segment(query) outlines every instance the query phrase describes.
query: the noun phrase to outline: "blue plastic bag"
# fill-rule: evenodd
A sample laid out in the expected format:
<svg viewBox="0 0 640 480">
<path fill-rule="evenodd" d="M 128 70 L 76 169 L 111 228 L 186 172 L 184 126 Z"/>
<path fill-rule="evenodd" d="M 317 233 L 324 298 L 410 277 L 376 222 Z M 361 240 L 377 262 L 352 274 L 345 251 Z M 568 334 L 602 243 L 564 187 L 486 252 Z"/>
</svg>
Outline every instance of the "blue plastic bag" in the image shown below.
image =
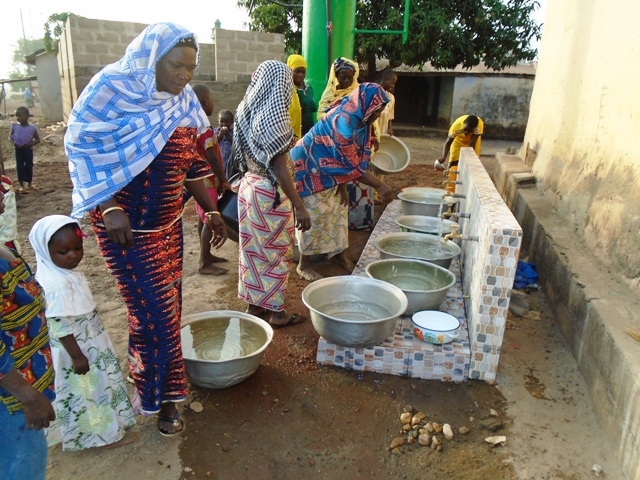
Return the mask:
<svg viewBox="0 0 640 480">
<path fill-rule="evenodd" d="M 531 285 L 537 284 L 539 277 L 535 270 L 535 264 L 530 264 L 519 260 L 517 267 L 515 279 L 514 284 L 514 289 L 523 289 Z"/>
</svg>

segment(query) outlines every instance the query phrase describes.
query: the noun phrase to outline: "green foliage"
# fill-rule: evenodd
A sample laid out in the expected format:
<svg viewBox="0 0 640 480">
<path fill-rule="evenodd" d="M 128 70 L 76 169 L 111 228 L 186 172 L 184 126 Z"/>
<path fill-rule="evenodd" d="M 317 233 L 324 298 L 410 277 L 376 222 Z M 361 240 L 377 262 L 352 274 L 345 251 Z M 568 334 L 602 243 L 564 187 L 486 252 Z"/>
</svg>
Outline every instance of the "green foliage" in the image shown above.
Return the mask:
<svg viewBox="0 0 640 480">
<path fill-rule="evenodd" d="M 61 13 L 55 13 L 49 16 L 44 26 L 44 44 L 45 48 L 48 53 L 57 53 L 58 42 L 63 32 L 67 20 L 70 15 L 74 15 L 70 12 L 65 12 Z"/>
<path fill-rule="evenodd" d="M 540 7 L 537 0 L 411 0 L 408 42 L 402 45 L 401 35 L 381 34 L 355 34 L 355 60 L 373 66 L 376 58 L 387 58 L 392 67 L 402 64 L 416 67 L 430 61 L 434 67 L 451 69 L 459 65 L 465 68 L 476 66 L 482 61 L 490 68 L 498 70 L 515 65 L 519 61 L 529 61 L 535 58 L 537 51 L 531 47 L 532 41 L 540 39 L 541 27 L 531 19 L 531 14 Z M 301 51 L 302 9 L 280 7 L 267 0 L 239 0 L 238 5 L 250 10 L 251 30 L 285 33 L 286 50 Z M 385 29 L 402 31 L 404 18 L 404 0 L 359 0 L 357 4 L 356 28 L 363 30 Z"/>
</svg>

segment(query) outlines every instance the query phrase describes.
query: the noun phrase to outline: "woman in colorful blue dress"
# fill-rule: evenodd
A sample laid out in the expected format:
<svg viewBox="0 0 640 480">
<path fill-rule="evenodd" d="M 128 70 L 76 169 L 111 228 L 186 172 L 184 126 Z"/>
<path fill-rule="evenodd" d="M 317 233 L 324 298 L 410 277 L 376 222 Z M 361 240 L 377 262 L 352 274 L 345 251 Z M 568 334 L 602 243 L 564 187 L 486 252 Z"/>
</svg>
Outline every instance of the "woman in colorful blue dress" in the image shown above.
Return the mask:
<svg viewBox="0 0 640 480">
<path fill-rule="evenodd" d="M 226 229 L 205 187 L 203 179 L 213 173 L 196 152 L 197 134 L 205 131 L 210 124 L 189 84 L 198 63 L 198 45 L 193 33 L 173 23 L 160 23 L 148 27 L 130 44 L 122 60 L 106 67 L 94 77 L 78 99 L 70 116 L 65 142 L 74 189 L 72 217 L 77 218 L 88 212 L 97 237 L 99 248 L 109 270 L 115 276 L 119 290 L 126 304 L 129 324 L 129 352 L 130 374 L 135 383 L 134 408 L 145 415 L 158 414 L 157 427 L 163 436 L 182 434 L 185 428 L 175 404 L 186 398 L 187 385 L 180 340 L 182 264 L 183 260 L 182 219 L 185 187 L 205 210 L 209 226 L 214 234 L 212 245 L 219 248 L 226 239 Z"/>
</svg>

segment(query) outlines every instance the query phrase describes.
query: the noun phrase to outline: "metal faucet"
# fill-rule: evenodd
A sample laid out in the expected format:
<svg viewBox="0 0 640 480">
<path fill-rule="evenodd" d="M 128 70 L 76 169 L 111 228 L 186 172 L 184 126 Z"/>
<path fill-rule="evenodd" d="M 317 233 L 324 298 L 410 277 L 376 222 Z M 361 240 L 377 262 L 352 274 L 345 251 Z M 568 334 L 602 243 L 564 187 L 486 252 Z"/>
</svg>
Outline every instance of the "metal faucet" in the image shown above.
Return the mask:
<svg viewBox="0 0 640 480">
<path fill-rule="evenodd" d="M 461 185 L 464 183 L 460 181 L 452 181 L 446 180 L 442 182 L 443 187 L 444 186 L 451 185 Z"/>
<path fill-rule="evenodd" d="M 461 236 L 458 232 L 459 225 L 454 225 L 452 229 L 452 232 L 448 234 L 443 237 L 443 242 L 445 243 L 450 240 L 455 239 L 462 239 L 462 234 Z"/>
<path fill-rule="evenodd" d="M 443 176 L 448 176 L 450 174 L 458 175 L 459 174 L 458 170 L 455 170 L 447 169 L 443 171 Z"/>
</svg>

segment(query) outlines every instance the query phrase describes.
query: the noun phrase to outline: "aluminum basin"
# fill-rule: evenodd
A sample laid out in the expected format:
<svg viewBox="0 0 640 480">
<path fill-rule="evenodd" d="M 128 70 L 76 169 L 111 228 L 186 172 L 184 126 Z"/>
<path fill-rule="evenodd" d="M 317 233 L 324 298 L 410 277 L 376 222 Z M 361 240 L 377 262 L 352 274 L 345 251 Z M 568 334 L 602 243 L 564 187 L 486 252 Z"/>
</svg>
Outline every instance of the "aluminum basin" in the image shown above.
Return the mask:
<svg viewBox="0 0 640 480">
<path fill-rule="evenodd" d="M 410 152 L 407 146 L 401 140 L 394 136 L 382 134 L 380 140 L 378 150 L 372 156 L 370 161 L 374 173 L 387 175 L 403 171 L 410 164 Z"/>
<path fill-rule="evenodd" d="M 397 258 L 407 258 L 420 260 L 429 262 L 448 269 L 454 257 L 458 256 L 461 252 L 460 247 L 454 242 L 450 241 L 444 242 L 442 238 L 437 236 L 418 233 L 404 232 L 395 232 L 382 235 L 374 241 L 374 245 L 379 251 L 382 259 Z"/>
<path fill-rule="evenodd" d="M 433 235 L 437 235 L 440 223 L 441 221 L 442 229 L 441 233 L 443 236 L 452 232 L 454 226 L 460 226 L 457 223 L 450 220 L 442 220 L 432 216 L 412 215 L 403 215 L 394 220 L 402 232 L 408 232 L 421 233 Z"/>
<path fill-rule="evenodd" d="M 438 308 L 444 299 L 449 288 L 456 283 L 456 276 L 447 269 L 428 262 L 410 259 L 386 259 L 373 262 L 366 267 L 366 272 L 370 277 L 387 282 L 403 290 L 408 300 L 408 307 L 404 314 L 409 315 L 422 310 L 433 310 Z"/>
<path fill-rule="evenodd" d="M 334 344 L 350 347 L 368 347 L 382 344 L 394 332 L 398 317 L 404 313 L 407 307 L 407 298 L 401 289 L 383 281 L 365 277 L 348 275 L 320 279 L 308 285 L 302 292 L 302 300 L 309 310 L 313 325 L 318 334 Z"/>
<path fill-rule="evenodd" d="M 404 215 L 417 215 L 437 217 L 442 203 L 442 212 L 446 212 L 449 206 L 459 203 L 459 199 L 451 196 L 446 196 L 443 200 L 442 195 L 447 193 L 445 189 L 441 189 L 422 187 L 410 187 L 402 190 L 397 196 L 401 201 L 402 210 Z"/>
<path fill-rule="evenodd" d="M 200 387 L 216 389 L 224 388 L 237 384 L 249 377 L 260 365 L 264 351 L 273 339 L 273 330 L 267 322 L 247 313 L 227 310 L 205 312 L 183 317 L 181 331 L 182 348 L 186 372 L 190 382 Z"/>
</svg>

